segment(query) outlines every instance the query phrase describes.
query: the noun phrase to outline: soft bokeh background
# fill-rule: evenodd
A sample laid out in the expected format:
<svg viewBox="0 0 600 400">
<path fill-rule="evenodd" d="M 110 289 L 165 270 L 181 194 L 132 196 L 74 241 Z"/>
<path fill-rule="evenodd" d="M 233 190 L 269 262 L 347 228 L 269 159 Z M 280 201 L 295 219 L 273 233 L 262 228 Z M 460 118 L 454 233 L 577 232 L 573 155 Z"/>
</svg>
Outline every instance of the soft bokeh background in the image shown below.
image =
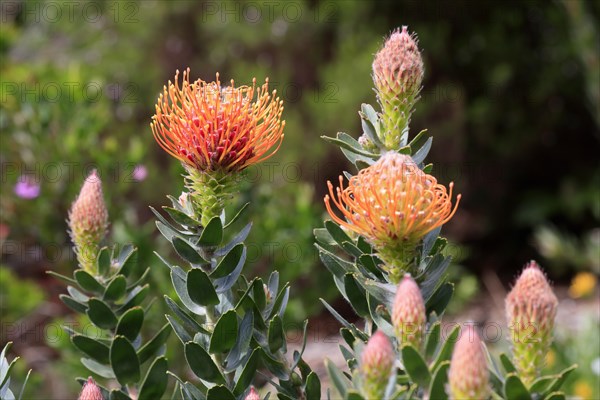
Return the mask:
<svg viewBox="0 0 600 400">
<path fill-rule="evenodd" d="M 253 201 L 246 218 L 256 221 L 250 237 L 248 275 L 266 275 L 276 267 L 293 284 L 288 319 L 291 329 L 308 316 L 316 329 L 337 330 L 320 306 L 319 296 L 336 303 L 336 292 L 312 245 L 312 228 L 322 225 L 324 184 L 347 167 L 337 150 L 318 137 L 344 131 L 357 137 L 361 129 L 357 112 L 362 102 L 375 103 L 370 74 L 372 57 L 391 30 L 404 24 L 418 34 L 426 68 L 424 89 L 413 120 L 412 133 L 427 127 L 435 138 L 429 161 L 435 164 L 434 174 L 445 184 L 453 180 L 464 197 L 458 214 L 444 229 L 457 261 L 451 276 L 458 285 L 450 316 L 503 324 L 502 297 L 523 264 L 534 257 L 548 270 L 568 315 L 559 321 L 557 349 L 548 356 L 551 371 L 576 361 L 581 367 L 569 382 L 569 390 L 581 398 L 599 398 L 600 351 L 597 278 L 600 271 L 600 166 L 598 162 L 600 135 L 600 3 L 592 1 L 384 1 L 49 1 L 2 1 L 0 18 L 1 240 L 0 306 L 2 323 L 0 341 L 14 340 L 14 353 L 22 355 L 36 373 L 28 392 L 31 398 L 73 398 L 78 389 L 72 377 L 85 374 L 59 325 L 78 322 L 56 300 L 63 286 L 43 273 L 49 268 L 65 274 L 75 267 L 64 219 L 85 175 L 96 167 L 103 179 L 111 220 L 111 241 L 135 243 L 140 248 L 141 266 L 151 265 L 156 296 L 170 290 L 166 271 L 151 253 L 157 249 L 166 255 L 170 250 L 156 232 L 148 205 L 163 206 L 167 194 L 177 195 L 182 190 L 181 166 L 161 152 L 152 137 L 149 124 L 158 92 L 176 70 L 191 67 L 193 77 L 212 80 L 218 70 L 224 82 L 233 77 L 239 84 L 268 78 L 285 102 L 286 140 L 276 157 L 246 173 L 240 202 Z M 154 327 L 162 325 L 162 304 L 156 301 Z M 172 364 L 177 365 L 177 351 L 171 351 Z"/>
</svg>

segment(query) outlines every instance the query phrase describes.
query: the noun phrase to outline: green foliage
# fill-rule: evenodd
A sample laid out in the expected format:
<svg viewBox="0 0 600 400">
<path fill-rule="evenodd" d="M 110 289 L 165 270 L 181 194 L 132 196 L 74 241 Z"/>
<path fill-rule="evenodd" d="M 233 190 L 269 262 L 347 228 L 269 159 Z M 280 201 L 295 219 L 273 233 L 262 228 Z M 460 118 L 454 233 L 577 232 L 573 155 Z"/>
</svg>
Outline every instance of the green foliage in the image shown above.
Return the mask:
<svg viewBox="0 0 600 400">
<path fill-rule="evenodd" d="M 135 385 L 139 390 L 140 398 L 160 397 L 167 388 L 166 359 L 161 355 L 171 330 L 167 323 L 151 340 L 143 341 L 141 331 L 147 311 L 142 306 L 148 293 L 148 285 L 143 283 L 148 271 L 137 278 L 137 249 L 129 244 L 120 249 L 116 246 L 112 249 L 104 248 L 99 252 L 96 264 L 98 275 L 94 276 L 81 269 L 74 270 L 72 278 L 49 270 L 49 274 L 68 283 L 67 290 L 69 294 L 60 296 L 61 300 L 74 311 L 86 315 L 96 329 L 96 335 L 90 336 L 87 328 L 80 333 L 65 327 L 72 343 L 85 357 L 81 358 L 81 362 L 89 371 L 106 379 L 116 379 L 123 388 L 110 391 L 110 398 L 129 399 L 130 395 L 126 385 Z M 143 376 L 142 371 L 149 360 L 153 360 Z M 107 394 L 108 389 L 100 386 Z"/>
<path fill-rule="evenodd" d="M 260 277 L 249 281 L 241 274 L 247 257 L 247 249 L 244 243 L 250 231 L 250 222 L 238 232 L 231 233 L 231 223 L 239 214 L 229 221 L 224 214 L 213 218 L 203 226 L 189 202 L 182 203 L 171 197 L 173 207 L 164 207 L 171 218 L 171 222 L 154 209 L 158 229 L 171 244 L 184 263 L 189 265 L 187 271 L 159 256 L 170 271 L 172 284 L 183 306 L 166 296 L 166 303 L 173 313 L 166 318 L 182 344 L 188 366 L 201 383 L 198 388 L 178 377 L 180 394 L 185 399 L 235 398 L 241 396 L 255 379 L 260 364 L 279 380 L 271 383 L 278 389 L 280 398 L 297 398 L 307 392 L 313 393 L 320 386 L 318 379 L 302 359 L 303 350 L 294 352 L 292 365 L 288 363 L 285 356 L 287 349 L 282 318 L 288 302 L 290 289 L 287 283 L 280 288 L 278 272 L 273 272 L 266 284 Z"/>
<path fill-rule="evenodd" d="M 15 358 L 9 363 L 7 358 L 7 354 L 13 342 L 8 342 L 4 347 L 0 355 L 0 398 L 7 400 L 16 400 L 14 399 L 22 400 L 25 389 L 31 370 L 27 374 L 24 380 L 24 382 L 16 397 L 10 388 L 11 380 L 11 371 L 20 357 Z"/>
</svg>

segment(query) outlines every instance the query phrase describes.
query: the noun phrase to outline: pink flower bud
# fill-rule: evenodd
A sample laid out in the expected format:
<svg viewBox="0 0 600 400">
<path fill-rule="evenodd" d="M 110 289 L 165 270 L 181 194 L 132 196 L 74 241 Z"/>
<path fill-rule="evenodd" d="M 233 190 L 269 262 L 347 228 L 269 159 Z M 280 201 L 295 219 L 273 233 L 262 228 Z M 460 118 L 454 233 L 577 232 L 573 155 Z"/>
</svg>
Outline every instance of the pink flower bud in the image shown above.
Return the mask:
<svg viewBox="0 0 600 400">
<path fill-rule="evenodd" d="M 450 396 L 452 400 L 477 399 L 487 399 L 490 393 L 489 378 L 489 373 L 487 365 L 487 359 L 483 349 L 483 345 L 476 331 L 470 326 L 467 331 L 463 331 L 454 348 L 448 376 Z"/>
<path fill-rule="evenodd" d="M 552 340 L 552 333 L 558 305 L 558 301 L 542 271 L 535 261 L 531 261 L 525 268 L 506 298 L 506 308 L 507 320 L 512 333 L 511 337 L 514 363 L 517 368 L 524 383 L 529 384 L 538 376 L 543 365 Z"/>
<path fill-rule="evenodd" d="M 245 396 L 245 400 L 261 400 L 261 399 L 258 393 L 254 387 L 251 387 L 250 391 L 246 397 Z"/>
<path fill-rule="evenodd" d="M 366 399 L 378 399 L 383 397 L 388 381 L 392 372 L 395 360 L 395 354 L 390 341 L 387 336 L 378 330 L 369 340 L 362 353 L 360 367 L 360 372 L 362 379 L 362 392 Z"/>
<path fill-rule="evenodd" d="M 84 385 L 80 394 L 77 400 L 104 400 L 100 388 L 96 384 L 92 377 L 89 377 L 87 381 Z"/>
<path fill-rule="evenodd" d="M 382 108 L 382 113 L 384 128 L 382 132 L 382 140 L 389 149 L 395 149 L 399 143 L 400 134 L 408 127 L 413 106 L 418 99 L 424 74 L 423 61 L 418 48 L 418 44 L 415 36 L 408 33 L 406 25 L 400 30 L 394 31 L 386 41 L 383 48 L 376 55 L 373 64 L 373 77 L 379 102 Z"/>
<path fill-rule="evenodd" d="M 421 343 L 423 330 L 424 330 L 426 319 L 426 311 L 423 299 L 419 288 L 416 282 L 407 273 L 398 286 L 392 312 L 392 323 L 394 327 L 396 337 L 401 345 L 405 344 L 409 344 L 418 349 Z"/>
<path fill-rule="evenodd" d="M 94 271 L 94 264 L 100 243 L 106 234 L 108 226 L 108 213 L 103 199 L 102 184 L 100 178 L 95 169 L 86 179 L 80 192 L 77 198 L 73 204 L 69 213 L 68 223 L 70 230 L 69 232 L 74 244 L 80 266 L 90 272 Z"/>
</svg>

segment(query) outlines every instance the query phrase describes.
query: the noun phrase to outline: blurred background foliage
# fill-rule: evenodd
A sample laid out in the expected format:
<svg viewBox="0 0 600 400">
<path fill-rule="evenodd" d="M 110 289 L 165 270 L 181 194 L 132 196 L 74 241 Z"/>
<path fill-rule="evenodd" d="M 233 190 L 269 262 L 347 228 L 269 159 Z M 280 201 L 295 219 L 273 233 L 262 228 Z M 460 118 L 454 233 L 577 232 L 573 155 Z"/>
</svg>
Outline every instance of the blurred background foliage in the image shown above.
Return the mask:
<svg viewBox="0 0 600 400">
<path fill-rule="evenodd" d="M 48 268 L 64 273 L 75 267 L 64 220 L 85 176 L 95 167 L 103 178 L 114 242 L 132 242 L 140 247 L 140 265 L 151 265 L 157 296 L 168 291 L 167 272 L 151 253 L 170 251 L 156 231 L 148 207 L 166 205 L 166 194 L 176 195 L 182 190 L 181 167 L 157 147 L 148 126 L 159 91 L 178 69 L 191 67 L 193 77 L 212 80 L 218 70 L 223 82 L 235 77 L 237 85 L 267 77 L 285 102 L 286 140 L 276 157 L 245 172 L 239 204 L 252 201 L 243 221 L 255 221 L 249 240 L 249 274 L 266 275 L 276 267 L 284 279 L 294 281 L 288 321 L 297 322 L 310 315 L 318 324 L 323 313 L 316 298 L 336 296 L 327 272 L 319 263 L 312 244 L 312 229 L 322 224 L 325 185 L 348 167 L 333 146 L 327 146 L 318 136 L 344 131 L 356 137 L 360 131 L 358 112 L 361 102 L 375 103 L 370 76 L 372 57 L 391 30 L 404 24 L 418 33 L 426 67 L 424 89 L 413 120 L 412 133 L 427 127 L 436 140 L 429 158 L 441 183 L 455 182 L 463 197 L 460 210 L 445 229 L 459 264 L 452 273 L 459 284 L 452 311 L 460 314 L 486 286 L 477 279 L 490 273 L 509 283 L 528 259 L 537 258 L 558 284 L 570 285 L 569 297 L 597 299 L 597 277 L 600 267 L 600 168 L 598 160 L 600 130 L 599 2 L 578 0 L 509 2 L 485 1 L 294 1 L 12 1 L 1 2 L 0 47 L 1 210 L 0 239 L 2 246 L 2 323 L 19 324 L 30 317 L 42 324 L 71 317 L 54 302 L 63 286 L 43 274 Z M 15 340 L 14 329 L 2 329 L 1 341 L 14 340 L 14 350 L 43 349 L 48 360 L 59 356 L 52 350 L 66 346 L 61 340 L 48 347 L 47 340 Z M 75 390 L 70 381 L 51 390 L 57 396 Z M 580 373 L 589 383 L 600 374 L 587 367 Z M 162 303 L 158 300 L 154 311 L 160 323 Z M 49 370 L 39 356 L 35 362 Z M 64 369 L 71 375 L 77 364 Z"/>
</svg>

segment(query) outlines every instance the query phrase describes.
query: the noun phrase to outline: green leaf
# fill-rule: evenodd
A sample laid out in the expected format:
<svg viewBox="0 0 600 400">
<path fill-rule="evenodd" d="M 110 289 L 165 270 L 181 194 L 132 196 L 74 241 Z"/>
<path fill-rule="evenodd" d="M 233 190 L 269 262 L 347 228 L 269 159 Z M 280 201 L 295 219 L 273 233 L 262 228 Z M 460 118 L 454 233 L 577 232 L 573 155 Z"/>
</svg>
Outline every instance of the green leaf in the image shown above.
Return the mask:
<svg viewBox="0 0 600 400">
<path fill-rule="evenodd" d="M 165 295 L 164 297 L 167 305 L 179 320 L 184 323 L 186 327 L 194 331 L 201 331 L 204 333 L 208 333 L 195 319 L 184 310 L 174 301 L 169 297 Z"/>
<path fill-rule="evenodd" d="M 224 228 L 226 228 L 233 224 L 236 220 L 237 221 L 242 214 L 245 209 L 249 206 L 250 202 L 247 202 L 240 208 L 236 214 L 229 222 L 225 224 Z"/>
<path fill-rule="evenodd" d="M 244 356 L 249 349 L 250 343 L 252 338 L 253 330 L 254 315 L 252 311 L 245 314 L 239 326 L 237 335 L 236 342 L 232 349 L 227 356 L 225 363 L 227 373 L 231 372 L 239 366 Z"/>
<path fill-rule="evenodd" d="M 344 150 L 364 156 L 374 158 L 378 155 L 362 150 L 362 146 L 355 141 L 356 145 L 355 144 L 346 139 L 350 136 L 342 132 L 337 133 L 338 138 L 333 138 L 325 136 L 320 137 L 327 142 L 335 145 L 339 147 Z M 359 148 L 355 146 L 361 147 Z"/>
<path fill-rule="evenodd" d="M 437 290 L 434 293 L 427 301 L 426 304 L 427 315 L 434 312 L 438 315 L 442 315 L 446 308 L 449 302 L 452 297 L 454 290 L 454 286 L 451 282 L 446 282 Z"/>
<path fill-rule="evenodd" d="M 344 277 L 344 286 L 346 293 L 347 298 L 352 307 L 357 314 L 363 318 L 369 315 L 369 308 L 366 297 L 366 294 L 363 288 L 359 285 L 355 279 L 353 274 L 346 274 Z"/>
<path fill-rule="evenodd" d="M 175 222 L 183 226 L 195 228 L 199 223 L 182 211 L 166 206 L 161 207 L 166 211 Z"/>
<path fill-rule="evenodd" d="M 549 394 L 551 392 L 557 391 L 562 385 L 568 377 L 577 367 L 577 365 L 575 364 L 565 369 L 558 374 L 557 373 L 557 378 L 550 386 L 544 394 L 545 395 Z"/>
<path fill-rule="evenodd" d="M 353 390 L 352 390 L 347 393 L 347 395 L 346 400 L 366 400 L 363 396 Z"/>
<path fill-rule="evenodd" d="M 118 300 L 125 295 L 126 291 L 127 284 L 125 276 L 121 275 L 117 275 L 109 284 L 104 292 L 103 299 L 105 300 L 114 301 Z"/>
<path fill-rule="evenodd" d="M 109 347 L 102 343 L 98 341 L 87 336 L 81 335 L 73 335 L 71 338 L 72 343 L 80 350 L 100 363 L 105 364 L 109 363 Z"/>
<path fill-rule="evenodd" d="M 193 342 L 189 342 L 185 344 L 185 356 L 189 366 L 193 373 L 199 378 L 217 384 L 225 384 L 225 380 L 218 368 L 207 351 L 198 344 Z"/>
<path fill-rule="evenodd" d="M 437 370 L 435 371 L 429 387 L 429 398 L 439 400 L 447 400 L 448 398 L 447 394 L 445 389 L 448 381 L 448 372 L 450 364 L 447 360 L 446 362 L 441 363 Z"/>
<path fill-rule="evenodd" d="M 104 293 L 104 288 L 93 276 L 83 269 L 80 269 L 74 272 L 74 276 L 77 282 L 84 290 L 100 294 Z"/>
<path fill-rule="evenodd" d="M 434 365 L 432 370 L 436 370 L 443 361 L 450 360 L 451 354 L 452 356 L 452 351 L 461 331 L 461 327 L 457 324 L 452 330 L 446 339 L 436 356 L 435 359 Z"/>
<path fill-rule="evenodd" d="M 110 349 L 110 362 L 115 375 L 118 381 L 122 386 L 130 383 L 136 383 L 140 378 L 140 362 L 133 346 L 125 336 L 116 336 L 114 339 Z"/>
<path fill-rule="evenodd" d="M 108 366 L 101 364 L 96 361 L 92 359 L 86 358 L 81 358 L 80 360 L 83 365 L 89 370 L 94 373 L 107 379 L 115 379 L 115 375 L 112 369 Z"/>
<path fill-rule="evenodd" d="M 224 386 L 220 385 L 215 386 L 208 390 L 206 400 L 236 400 L 236 398 L 231 392 L 231 391 Z"/>
<path fill-rule="evenodd" d="M 433 139 L 432 137 L 429 137 L 423 146 L 416 150 L 412 156 L 413 161 L 418 165 L 422 164 L 429 152 L 431 148 Z"/>
<path fill-rule="evenodd" d="M 172 242 L 174 248 L 178 255 L 183 259 L 191 264 L 198 265 L 208 263 L 200 255 L 190 244 L 178 237 L 173 237 Z"/>
<path fill-rule="evenodd" d="M 342 398 L 346 398 L 347 392 L 347 380 L 344 376 L 335 365 L 335 364 L 328 359 L 325 359 L 325 365 L 329 376 L 334 386 Z"/>
<path fill-rule="evenodd" d="M 194 339 L 191 336 L 184 327 L 182 327 L 176 319 L 169 315 L 165 315 L 166 318 L 168 322 L 171 326 L 176 335 L 182 343 L 183 344 L 188 343 L 186 342 L 190 342 Z"/>
<path fill-rule="evenodd" d="M 320 381 L 318 377 L 314 372 L 310 372 L 306 379 L 306 387 L 305 385 L 306 399 L 309 400 L 320 400 L 321 396 L 321 385 Z"/>
<path fill-rule="evenodd" d="M 237 315 L 235 310 L 230 310 L 222 315 L 217 322 L 212 333 L 210 340 L 209 352 L 213 354 L 222 353 L 231 349 L 234 345 L 236 341 L 238 326 Z"/>
<path fill-rule="evenodd" d="M 209 306 L 219 304 L 219 299 L 214 287 L 206 273 L 200 269 L 196 268 L 192 268 L 187 274 L 186 285 L 188 294 L 191 300 L 196 304 L 202 306 Z"/>
<path fill-rule="evenodd" d="M 111 262 L 111 253 L 107 247 L 103 247 L 99 252 L 97 258 L 97 270 L 101 276 L 106 276 L 110 270 Z"/>
<path fill-rule="evenodd" d="M 436 350 L 440 342 L 441 336 L 441 325 L 440 321 L 437 321 L 431 325 L 429 332 L 426 338 L 425 351 L 425 356 L 427 360 L 431 359 L 433 357 Z"/>
<path fill-rule="evenodd" d="M 138 400 L 153 400 L 160 399 L 164 393 L 167 387 L 168 381 L 167 369 L 168 367 L 166 359 L 163 357 L 159 357 L 154 362 L 149 369 L 141 385 L 141 388 L 139 392 Z"/>
<path fill-rule="evenodd" d="M 188 310 L 197 315 L 205 315 L 205 311 L 204 307 L 199 306 L 193 302 L 188 293 L 187 284 L 187 276 L 186 272 L 179 267 L 173 265 L 171 272 L 171 278 L 172 284 L 177 294 L 184 305 Z"/>
<path fill-rule="evenodd" d="M 53 271 L 46 271 L 46 274 L 50 275 L 68 284 L 75 285 L 73 284 L 77 284 L 77 282 L 76 280 L 61 274 L 57 273 Z"/>
<path fill-rule="evenodd" d="M 212 279 L 222 278 L 230 274 L 235 270 L 239 263 L 241 258 L 244 253 L 245 246 L 242 244 L 238 244 L 229 251 L 221 261 L 210 275 Z"/>
<path fill-rule="evenodd" d="M 406 345 L 401 348 L 402 359 L 405 369 L 412 381 L 418 384 L 419 386 L 424 388 L 429 386 L 431 379 L 431 375 L 425 361 L 414 347 Z"/>
<path fill-rule="evenodd" d="M 124 336 L 133 342 L 137 337 L 141 329 L 144 319 L 144 310 L 140 307 L 134 307 L 125 312 L 119 319 L 116 330 L 116 334 Z"/>
<path fill-rule="evenodd" d="M 116 316 L 106 303 L 100 300 L 95 298 L 91 298 L 88 302 L 88 307 L 87 314 L 91 321 L 98 327 L 102 329 L 113 329 L 116 325 L 118 321 Z"/>
<path fill-rule="evenodd" d="M 132 400 L 129 396 L 120 390 L 116 390 L 116 389 L 111 391 L 109 396 L 109 400 Z"/>
<path fill-rule="evenodd" d="M 255 283 L 252 286 L 252 291 L 253 299 L 258 308 L 262 310 L 266 307 L 267 300 L 266 302 L 265 286 L 261 278 L 257 278 Z"/>
<path fill-rule="evenodd" d="M 155 355 L 157 352 L 164 344 L 168 338 L 171 332 L 171 328 L 169 324 L 165 324 L 157 334 L 138 350 L 137 354 L 140 364 L 142 364 Z"/>
<path fill-rule="evenodd" d="M 501 353 L 503 354 L 500 354 L 499 358 L 507 374 L 508 373 L 516 373 L 517 371 L 515 367 L 511 361 L 505 353 Z"/>
<path fill-rule="evenodd" d="M 352 242 L 351 238 L 347 235 L 341 227 L 334 222 L 330 220 L 326 220 L 324 223 L 325 228 L 332 238 L 341 246 L 345 242 Z"/>
<path fill-rule="evenodd" d="M 74 311 L 80 313 L 84 314 L 88 311 L 88 306 L 84 304 L 77 301 L 68 295 L 62 294 L 58 296 L 60 297 L 59 298 L 63 303 Z"/>
<path fill-rule="evenodd" d="M 513 373 L 507 375 L 504 385 L 504 393 L 506 400 L 531 400 L 531 396 L 523 383 L 517 375 Z"/>
<path fill-rule="evenodd" d="M 221 243 L 223 235 L 223 229 L 222 222 L 220 217 L 213 217 L 209 222 L 202 232 L 198 244 L 202 246 L 209 247 L 213 247 L 217 246 Z"/>
<path fill-rule="evenodd" d="M 132 291 L 128 297 L 128 300 L 119 308 L 118 312 L 123 312 L 133 307 L 138 306 L 143 302 L 147 295 L 149 291 L 149 285 L 147 284 L 137 288 Z"/>
<path fill-rule="evenodd" d="M 274 354 L 286 344 L 285 338 L 285 334 L 282 321 L 279 316 L 275 316 L 269 323 L 268 334 L 268 344 L 270 352 Z"/>
<path fill-rule="evenodd" d="M 243 369 L 240 375 L 233 391 L 234 395 L 240 395 L 247 389 L 255 375 L 256 375 L 261 353 L 260 349 L 254 349 L 251 355 Z"/>
<path fill-rule="evenodd" d="M 125 245 L 120 253 L 117 261 L 120 266 L 117 273 L 128 277 L 137 265 L 138 256 L 137 252 L 137 248 L 130 244 Z"/>
</svg>

